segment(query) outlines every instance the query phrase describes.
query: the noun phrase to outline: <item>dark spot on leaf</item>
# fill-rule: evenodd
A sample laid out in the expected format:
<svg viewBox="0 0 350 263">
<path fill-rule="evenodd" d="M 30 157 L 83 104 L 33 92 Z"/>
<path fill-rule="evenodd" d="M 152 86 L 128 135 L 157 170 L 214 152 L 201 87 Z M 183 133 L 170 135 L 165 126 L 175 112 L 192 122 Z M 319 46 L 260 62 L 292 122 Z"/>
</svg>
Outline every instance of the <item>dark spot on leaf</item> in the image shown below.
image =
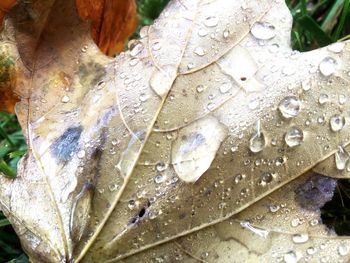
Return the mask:
<svg viewBox="0 0 350 263">
<path fill-rule="evenodd" d="M 240 80 L 242 81 L 246 81 L 248 79 L 245 77 L 241 77 Z"/>
<path fill-rule="evenodd" d="M 299 206 L 305 209 L 313 211 L 317 211 L 324 206 L 326 202 L 330 201 L 332 199 L 337 182 L 336 179 L 331 178 L 319 175 L 315 175 L 307 180 L 305 183 L 301 184 L 295 192 L 295 199 Z"/>
<path fill-rule="evenodd" d="M 59 162 L 66 162 L 70 160 L 73 154 L 77 152 L 79 148 L 79 139 L 83 130 L 81 126 L 77 126 L 79 127 L 71 127 L 66 130 L 52 145 L 50 148 L 52 154 L 57 158 Z"/>
<path fill-rule="evenodd" d="M 147 204 L 141 208 L 137 215 L 133 217 L 130 221 L 129 226 L 131 226 L 131 227 L 136 225 L 141 222 L 144 218 L 146 218 L 148 214 L 147 211 L 147 210 L 150 206 L 151 205 L 149 200 L 147 200 Z"/>
</svg>

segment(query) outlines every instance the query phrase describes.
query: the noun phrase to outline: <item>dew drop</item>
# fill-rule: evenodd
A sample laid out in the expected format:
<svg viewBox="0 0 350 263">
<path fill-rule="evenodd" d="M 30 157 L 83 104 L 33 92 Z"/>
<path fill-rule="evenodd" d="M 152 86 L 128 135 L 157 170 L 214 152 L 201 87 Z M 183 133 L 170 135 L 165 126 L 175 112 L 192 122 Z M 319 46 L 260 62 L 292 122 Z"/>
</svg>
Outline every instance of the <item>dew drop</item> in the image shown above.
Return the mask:
<svg viewBox="0 0 350 263">
<path fill-rule="evenodd" d="M 226 28 L 223 32 L 223 36 L 225 40 L 226 39 L 229 37 L 230 33 L 231 32 L 227 29 Z"/>
<path fill-rule="evenodd" d="M 162 162 L 160 162 L 156 164 L 156 170 L 159 172 L 165 171 L 168 167 L 168 165 Z"/>
<path fill-rule="evenodd" d="M 319 65 L 319 68 L 322 75 L 326 77 L 330 76 L 335 73 L 337 67 L 337 63 L 336 60 L 330 57 L 327 57 L 323 59 Z"/>
<path fill-rule="evenodd" d="M 252 226 L 249 221 L 241 221 L 240 224 L 242 227 L 249 230 L 255 234 L 263 238 L 267 238 L 268 234 L 269 236 L 269 232 L 270 231 L 266 230 Z"/>
<path fill-rule="evenodd" d="M 196 91 L 199 93 L 202 93 L 204 91 L 205 87 L 203 85 L 199 85 L 196 87 Z"/>
<path fill-rule="evenodd" d="M 159 174 L 155 176 L 154 181 L 156 184 L 159 184 L 165 181 L 165 176 L 161 174 Z"/>
<path fill-rule="evenodd" d="M 294 126 L 289 129 L 285 135 L 285 140 L 286 144 L 290 147 L 294 147 L 298 146 L 302 143 L 304 138 L 303 131 L 297 127 Z"/>
<path fill-rule="evenodd" d="M 334 53 L 338 53 L 342 52 L 345 46 L 345 43 L 342 42 L 338 42 L 328 46 L 328 50 Z"/>
<path fill-rule="evenodd" d="M 298 262 L 298 258 L 296 253 L 294 251 L 290 251 L 286 253 L 283 258 L 285 263 L 296 263 Z"/>
<path fill-rule="evenodd" d="M 332 131 L 337 132 L 339 131 L 344 127 L 345 123 L 345 118 L 339 115 L 335 115 L 330 118 L 330 126 Z"/>
<path fill-rule="evenodd" d="M 264 134 L 263 133 L 261 130 L 261 126 L 260 119 L 257 123 L 256 129 L 256 133 L 252 136 L 249 142 L 249 150 L 250 148 L 251 152 L 256 153 L 261 152 L 265 146 L 266 143 Z"/>
<path fill-rule="evenodd" d="M 194 51 L 195 54 L 199 56 L 204 56 L 206 54 L 205 50 L 201 47 L 196 47 Z"/>
<path fill-rule="evenodd" d="M 157 51 L 161 49 L 161 45 L 160 42 L 157 42 L 153 43 L 152 49 L 155 51 Z"/>
<path fill-rule="evenodd" d="M 343 243 L 339 245 L 338 250 L 339 255 L 344 256 L 348 255 L 350 251 L 350 247 L 347 244 Z"/>
<path fill-rule="evenodd" d="M 85 157 L 86 153 L 85 150 L 80 150 L 77 155 L 79 159 L 80 158 L 81 159 Z"/>
<path fill-rule="evenodd" d="M 216 105 L 214 103 L 210 103 L 207 105 L 207 109 L 210 111 L 213 111 L 215 109 Z"/>
<path fill-rule="evenodd" d="M 293 235 L 292 239 L 294 243 L 298 244 L 305 243 L 309 240 L 309 238 L 308 234 L 296 234 L 294 235 Z"/>
<path fill-rule="evenodd" d="M 256 22 L 253 26 L 251 30 L 252 35 L 256 38 L 258 39 L 267 40 L 274 38 L 276 34 L 275 31 L 275 27 L 269 23 L 265 22 Z"/>
<path fill-rule="evenodd" d="M 149 95 L 145 93 L 141 93 L 139 97 L 139 99 L 141 102 L 145 102 L 151 97 Z"/>
<path fill-rule="evenodd" d="M 130 54 L 132 57 L 135 57 L 140 54 L 143 49 L 143 47 L 142 43 L 139 43 L 137 44 L 131 49 Z"/>
<path fill-rule="evenodd" d="M 201 37 L 203 37 L 207 35 L 208 33 L 205 29 L 201 28 L 200 30 L 199 28 L 198 35 Z"/>
<path fill-rule="evenodd" d="M 205 26 L 209 27 L 213 27 L 217 26 L 219 20 L 218 19 L 216 16 L 210 16 L 206 18 L 204 22 Z"/>
<path fill-rule="evenodd" d="M 338 150 L 335 154 L 335 160 L 336 168 L 341 171 L 342 170 L 344 170 L 348 161 L 350 157 L 348 152 L 341 146 L 338 146 Z"/>
<path fill-rule="evenodd" d="M 288 118 L 287 119 L 295 117 L 299 114 L 301 106 L 300 100 L 297 97 L 293 96 L 288 96 L 281 100 L 281 101 L 278 108 L 284 118 Z"/>
<path fill-rule="evenodd" d="M 70 99 L 67 95 L 64 95 L 61 100 L 61 102 L 66 103 L 67 103 L 71 100 Z"/>
<path fill-rule="evenodd" d="M 326 94 L 320 94 L 319 99 L 319 101 L 318 99 L 320 105 L 324 105 L 325 103 L 329 102 L 329 96 Z"/>
<path fill-rule="evenodd" d="M 230 83 L 225 83 L 221 85 L 219 89 L 222 94 L 226 93 L 230 90 L 231 90 L 232 87 Z"/>
</svg>

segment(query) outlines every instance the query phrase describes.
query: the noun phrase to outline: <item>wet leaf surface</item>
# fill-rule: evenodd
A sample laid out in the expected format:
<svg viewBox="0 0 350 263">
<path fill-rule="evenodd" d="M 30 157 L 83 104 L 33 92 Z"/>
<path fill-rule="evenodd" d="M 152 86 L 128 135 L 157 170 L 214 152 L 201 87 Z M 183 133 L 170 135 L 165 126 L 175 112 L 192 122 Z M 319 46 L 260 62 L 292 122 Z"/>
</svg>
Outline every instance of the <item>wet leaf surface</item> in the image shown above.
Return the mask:
<svg viewBox="0 0 350 263">
<path fill-rule="evenodd" d="M 0 178 L 0 193 L 1 207 L 15 227 L 26 250 L 34 262 L 137 262 L 141 260 L 171 262 L 178 260 L 185 262 L 230 262 L 237 257 L 243 262 L 270 259 L 277 261 L 295 262 L 300 259 L 312 261 L 324 258 L 326 262 L 349 261 L 349 240 L 345 237 L 339 237 L 320 223 L 320 207 L 332 197 L 336 179 L 312 174 L 309 170 L 337 178 L 348 166 L 349 120 L 350 42 L 339 43 L 307 53 L 294 52 L 290 47 L 291 16 L 283 1 L 172 1 L 154 24 L 141 30 L 141 39 L 129 42 L 130 50 L 113 59 L 105 57 L 92 42 L 88 26 L 78 19 L 73 1 L 55 1 L 18 8 L 15 13 L 25 12 L 29 9 L 41 15 L 24 21 L 15 27 L 16 41 L 9 44 L 1 42 L 1 47 L 9 45 L 7 54 L 19 57 L 17 66 L 23 75 L 19 83 L 29 87 L 27 96 L 18 107 L 18 115 L 25 130 L 30 151 L 19 164 L 19 175 L 16 179 Z M 59 18 L 64 14 L 64 24 Z"/>
</svg>

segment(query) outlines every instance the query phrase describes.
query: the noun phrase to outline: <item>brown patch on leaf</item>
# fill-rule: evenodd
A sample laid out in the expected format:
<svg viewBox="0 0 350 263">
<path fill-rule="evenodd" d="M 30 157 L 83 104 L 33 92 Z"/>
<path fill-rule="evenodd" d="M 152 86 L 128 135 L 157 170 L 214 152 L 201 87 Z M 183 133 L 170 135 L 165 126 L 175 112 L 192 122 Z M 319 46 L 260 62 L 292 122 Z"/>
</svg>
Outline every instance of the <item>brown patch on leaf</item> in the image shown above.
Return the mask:
<svg viewBox="0 0 350 263">
<path fill-rule="evenodd" d="M 0 111 L 3 111 L 14 112 L 14 108 L 15 104 L 19 101 L 19 98 L 14 94 L 13 90 L 15 79 L 15 73 L 16 73 L 14 60 L 12 58 L 0 53 L 0 95 L 1 93 L 0 100 Z"/>
<path fill-rule="evenodd" d="M 138 22 L 136 8 L 136 4 L 134 0 L 76 0 L 77 9 L 81 18 L 83 19 L 92 21 L 92 35 L 95 42 L 104 53 L 108 55 L 114 55 L 123 50 L 126 41 L 136 29 Z"/>
</svg>

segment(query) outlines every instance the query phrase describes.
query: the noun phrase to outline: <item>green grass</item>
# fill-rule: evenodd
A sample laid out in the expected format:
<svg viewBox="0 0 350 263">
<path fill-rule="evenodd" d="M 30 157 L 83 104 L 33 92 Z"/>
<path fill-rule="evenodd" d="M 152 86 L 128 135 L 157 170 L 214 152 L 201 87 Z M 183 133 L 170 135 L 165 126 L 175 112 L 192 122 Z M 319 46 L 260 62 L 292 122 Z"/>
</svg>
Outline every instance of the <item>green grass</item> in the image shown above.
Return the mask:
<svg viewBox="0 0 350 263">
<path fill-rule="evenodd" d="M 321 47 L 333 42 L 350 38 L 350 0 L 320 0 L 316 1 L 300 0 L 286 0 L 294 18 L 294 24 L 292 34 L 292 42 L 293 48 L 301 51 L 305 51 Z M 15 177 L 16 173 L 16 165 L 19 159 L 26 151 L 26 145 L 18 123 L 14 115 L 4 113 L 0 113 L 0 171 L 9 177 Z M 335 228 L 338 233 L 343 234 L 350 234 L 350 184 L 348 180 L 344 180 L 339 183 L 338 190 L 332 202 L 328 203 L 323 211 L 329 225 Z M 16 262 L 20 263 L 28 261 L 22 251 L 17 237 L 10 225 L 0 211 L 0 262 Z M 137 0 L 140 23 L 138 30 L 133 37 L 138 37 L 138 31 L 142 26 L 151 24 L 170 0 Z"/>
</svg>

